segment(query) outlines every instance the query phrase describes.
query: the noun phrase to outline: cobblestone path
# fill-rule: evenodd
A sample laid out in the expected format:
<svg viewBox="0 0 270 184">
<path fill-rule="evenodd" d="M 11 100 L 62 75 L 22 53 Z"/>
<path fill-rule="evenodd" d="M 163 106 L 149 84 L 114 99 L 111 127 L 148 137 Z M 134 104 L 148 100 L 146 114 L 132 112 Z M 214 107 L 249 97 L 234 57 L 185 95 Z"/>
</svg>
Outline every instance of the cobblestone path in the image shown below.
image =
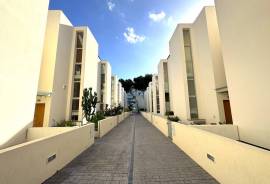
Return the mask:
<svg viewBox="0 0 270 184">
<path fill-rule="evenodd" d="M 85 151 L 64 168 L 46 181 L 45 184 L 88 184 L 92 183 L 99 184 L 155 184 L 205 184 L 216 184 L 217 182 L 205 171 L 193 161 L 181 150 L 140 115 L 132 115 L 120 124 L 104 137 L 96 141 L 94 145 Z"/>
</svg>

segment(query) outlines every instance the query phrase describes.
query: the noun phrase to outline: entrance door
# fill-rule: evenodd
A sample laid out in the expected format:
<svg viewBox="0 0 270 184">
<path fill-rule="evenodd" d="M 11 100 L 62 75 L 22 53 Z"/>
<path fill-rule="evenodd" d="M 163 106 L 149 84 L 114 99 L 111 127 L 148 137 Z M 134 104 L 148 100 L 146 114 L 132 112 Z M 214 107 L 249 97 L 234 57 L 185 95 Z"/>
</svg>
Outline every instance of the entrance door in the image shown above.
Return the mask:
<svg viewBox="0 0 270 184">
<path fill-rule="evenodd" d="M 227 124 L 233 124 L 233 122 L 231 110 L 230 101 L 228 100 L 224 100 L 223 102 L 225 115 L 226 123 Z"/>
<path fill-rule="evenodd" d="M 33 123 L 33 127 L 43 127 L 44 116 L 45 108 L 45 103 L 40 103 L 42 104 L 36 104 L 35 109 L 35 111 Z"/>
</svg>

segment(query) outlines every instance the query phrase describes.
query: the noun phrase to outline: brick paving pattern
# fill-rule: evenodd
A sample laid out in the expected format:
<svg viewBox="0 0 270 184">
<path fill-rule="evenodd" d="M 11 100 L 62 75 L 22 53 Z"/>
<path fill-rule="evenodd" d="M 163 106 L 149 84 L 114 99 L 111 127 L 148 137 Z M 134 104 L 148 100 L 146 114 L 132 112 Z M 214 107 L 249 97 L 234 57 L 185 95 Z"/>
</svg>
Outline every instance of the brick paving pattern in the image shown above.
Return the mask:
<svg viewBox="0 0 270 184">
<path fill-rule="evenodd" d="M 133 115 L 128 118 L 104 137 L 96 141 L 95 144 L 80 155 L 64 168 L 58 172 L 53 176 L 43 183 L 48 184 L 89 184 L 93 183 L 98 184 L 126 184 L 130 183 L 139 184 L 159 184 L 163 183 L 170 184 L 213 184 L 217 183 L 211 176 L 193 161 L 182 151 L 172 143 L 169 139 L 164 136 L 154 127 L 149 123 L 140 115 Z"/>
<path fill-rule="evenodd" d="M 167 138 L 158 130 L 150 124 L 141 116 L 136 116 L 135 135 L 134 172 L 134 184 L 150 184 L 154 183 L 165 184 L 215 184 L 218 182 L 213 178 L 197 164 L 192 160 L 181 150 Z"/>
</svg>

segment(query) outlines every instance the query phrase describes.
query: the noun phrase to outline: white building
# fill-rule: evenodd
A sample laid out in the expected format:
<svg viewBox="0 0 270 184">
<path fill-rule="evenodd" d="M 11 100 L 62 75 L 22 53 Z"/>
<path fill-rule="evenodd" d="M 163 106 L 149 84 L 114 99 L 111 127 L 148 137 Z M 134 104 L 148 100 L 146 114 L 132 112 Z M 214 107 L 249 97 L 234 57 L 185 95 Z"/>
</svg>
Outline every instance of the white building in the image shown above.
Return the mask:
<svg viewBox="0 0 270 184">
<path fill-rule="evenodd" d="M 116 76 L 112 76 L 111 79 L 111 104 L 113 107 L 117 107 L 119 105 L 118 100 L 119 102 L 118 97 L 118 77 Z"/>
<path fill-rule="evenodd" d="M 104 111 L 106 107 L 106 104 L 109 108 L 111 105 L 111 67 L 109 62 L 107 61 L 101 61 L 99 64 L 99 68 L 98 73 L 99 71 L 98 78 L 98 82 L 99 86 L 98 93 L 98 98 L 100 102 L 99 110 Z"/>
<path fill-rule="evenodd" d="M 87 27 L 73 27 L 71 23 L 61 11 L 49 11 L 47 25 L 43 55 L 42 64 L 40 72 L 39 84 L 35 115 L 34 118 L 34 126 L 53 126 L 57 122 L 67 120 L 82 121 L 83 116 L 82 107 L 81 107 L 83 91 L 86 88 L 92 88 L 95 92 L 97 88 L 98 44 L 93 35 Z"/>
<path fill-rule="evenodd" d="M 120 95 L 121 97 L 121 101 L 119 103 L 121 106 L 122 107 L 126 106 L 125 105 L 125 91 L 123 87 L 121 87 L 121 95 Z"/>
<path fill-rule="evenodd" d="M 170 111 L 170 101 L 169 86 L 168 69 L 168 64 L 166 59 L 162 59 L 164 60 L 161 60 L 158 66 L 158 83 L 159 91 L 160 109 L 160 114 L 163 115 L 167 114 L 165 113 Z"/>
<path fill-rule="evenodd" d="M 9 1 L 5 0 L 0 2 L 1 11 L 0 12 L 0 20 L 2 28 L 0 30 L 0 50 L 1 54 L 0 71 L 0 85 L 1 83 L 0 98 L 1 103 L 0 107 L 1 111 L 0 122 L 0 149 L 6 147 L 21 143 L 25 141 L 26 133 L 27 128 L 32 126 L 38 83 L 42 54 L 48 8 L 49 0 L 39 1 L 34 0 L 22 1 Z"/>
<path fill-rule="evenodd" d="M 150 112 L 150 108 L 149 99 L 149 87 L 147 87 L 146 91 L 144 93 L 144 99 L 147 113 L 148 112 Z"/>
<path fill-rule="evenodd" d="M 158 75 L 154 74 L 156 75 L 153 75 L 152 80 L 152 89 L 153 97 L 152 95 L 153 105 L 153 113 L 155 114 L 159 114 L 160 112 L 160 107 L 159 92 L 158 79 Z"/>
<path fill-rule="evenodd" d="M 238 126 L 239 134 L 241 140 L 246 142 L 270 149 L 270 118 L 269 114 L 270 104 L 270 85 L 269 87 L 270 76 L 269 72 L 270 64 L 269 60 L 270 56 L 270 35 L 270 20 L 269 22 L 270 13 L 269 9 L 270 5 L 270 0 L 259 0 L 261 1 L 251 0 L 247 1 L 241 0 L 237 1 L 229 0 L 216 0 L 216 5 L 218 21 L 219 25 L 223 51 L 225 69 L 230 97 L 233 118 L 234 124 Z"/>
<path fill-rule="evenodd" d="M 120 82 L 118 82 L 118 105 L 119 103 L 121 105 L 123 102 L 122 103 L 123 95 L 122 91 L 123 93 L 122 88 L 122 83 Z"/>
<path fill-rule="evenodd" d="M 170 41 L 170 55 L 168 59 L 169 79 L 169 83 L 171 102 L 171 110 L 183 120 L 198 119 L 205 119 L 207 123 L 216 123 L 223 122 L 232 123 L 232 119 L 230 113 L 230 108 L 225 74 L 218 27 L 215 9 L 215 7 L 205 7 L 193 24 L 179 24 L 176 29 Z M 227 116 L 225 119 L 225 113 Z"/>
<path fill-rule="evenodd" d="M 153 86 L 152 82 L 150 82 L 148 88 L 148 102 L 149 112 L 152 113 L 154 112 L 153 107 L 154 106 L 153 103 Z"/>
</svg>

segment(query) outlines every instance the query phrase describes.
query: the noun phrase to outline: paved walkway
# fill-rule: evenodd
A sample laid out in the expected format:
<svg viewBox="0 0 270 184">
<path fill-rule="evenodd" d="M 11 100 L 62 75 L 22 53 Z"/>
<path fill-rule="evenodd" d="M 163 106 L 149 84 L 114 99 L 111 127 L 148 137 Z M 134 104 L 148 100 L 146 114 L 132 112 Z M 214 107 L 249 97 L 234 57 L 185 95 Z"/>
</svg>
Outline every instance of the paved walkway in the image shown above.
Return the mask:
<svg viewBox="0 0 270 184">
<path fill-rule="evenodd" d="M 97 140 L 95 144 L 84 152 L 59 172 L 45 182 L 45 184 L 88 184 L 92 183 L 99 184 L 126 184 L 130 183 L 139 184 L 150 184 L 154 183 L 175 184 L 216 184 L 217 182 L 199 166 L 193 161 L 182 151 L 172 143 L 169 139 L 164 136 L 154 127 L 149 123 L 140 115 L 133 115 L 127 119 L 111 132 L 101 139 Z"/>
</svg>

